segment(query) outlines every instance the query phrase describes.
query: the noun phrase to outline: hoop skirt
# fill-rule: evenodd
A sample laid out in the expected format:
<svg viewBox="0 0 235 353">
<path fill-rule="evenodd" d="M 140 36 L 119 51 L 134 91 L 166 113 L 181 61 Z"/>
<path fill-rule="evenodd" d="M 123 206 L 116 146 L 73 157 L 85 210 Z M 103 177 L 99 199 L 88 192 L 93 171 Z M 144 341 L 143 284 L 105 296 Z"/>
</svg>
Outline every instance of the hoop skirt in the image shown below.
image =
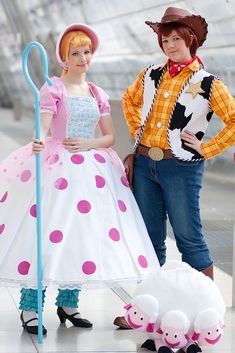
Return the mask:
<svg viewBox="0 0 235 353">
<path fill-rule="evenodd" d="M 86 151 L 72 154 L 65 149 L 60 139 L 47 138 L 45 147 L 41 153 L 42 251 L 43 275 L 43 287 L 53 285 L 61 289 L 72 289 L 79 288 L 83 285 L 92 286 L 111 286 L 133 280 L 139 280 L 159 270 L 159 264 L 154 251 L 141 215 L 128 184 L 122 163 L 116 153 L 110 148 Z M 0 284 L 8 286 L 15 285 L 26 288 L 37 288 L 36 223 L 35 184 L 35 157 L 32 153 L 32 147 L 31 143 L 14 152 L 0 164 Z"/>
</svg>

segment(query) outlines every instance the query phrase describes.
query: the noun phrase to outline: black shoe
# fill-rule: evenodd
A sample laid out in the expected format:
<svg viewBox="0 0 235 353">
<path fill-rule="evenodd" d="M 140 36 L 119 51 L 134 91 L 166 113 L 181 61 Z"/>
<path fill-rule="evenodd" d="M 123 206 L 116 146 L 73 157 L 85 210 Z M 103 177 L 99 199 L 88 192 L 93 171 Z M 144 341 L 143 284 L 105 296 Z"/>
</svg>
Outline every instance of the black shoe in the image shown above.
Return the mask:
<svg viewBox="0 0 235 353">
<path fill-rule="evenodd" d="M 28 323 L 39 319 L 35 318 L 31 319 L 25 322 L 23 316 L 23 310 L 20 315 L 20 318 L 22 322 L 22 326 L 27 332 L 31 334 L 36 334 L 37 336 L 38 332 L 38 325 L 32 326 L 28 326 Z M 47 331 L 45 327 L 43 325 L 43 335 L 46 335 L 47 333 Z"/>
<path fill-rule="evenodd" d="M 158 349 L 158 353 L 174 353 L 171 349 L 166 346 L 163 346 Z"/>
<path fill-rule="evenodd" d="M 65 323 L 66 319 L 68 319 L 74 326 L 79 327 L 89 328 L 93 326 L 93 325 L 89 320 L 81 318 L 76 318 L 75 315 L 79 313 L 75 312 L 74 314 L 70 315 L 65 312 L 62 307 L 58 307 L 57 310 L 57 314 L 59 318 L 61 323 Z"/>
<path fill-rule="evenodd" d="M 201 347 L 200 349 L 199 345 L 195 342 L 189 346 L 186 351 L 186 353 L 197 353 L 202 352 Z"/>
<path fill-rule="evenodd" d="M 150 339 L 147 339 L 141 346 L 141 348 L 145 348 L 151 351 L 156 351 L 156 349 L 154 341 Z"/>
</svg>

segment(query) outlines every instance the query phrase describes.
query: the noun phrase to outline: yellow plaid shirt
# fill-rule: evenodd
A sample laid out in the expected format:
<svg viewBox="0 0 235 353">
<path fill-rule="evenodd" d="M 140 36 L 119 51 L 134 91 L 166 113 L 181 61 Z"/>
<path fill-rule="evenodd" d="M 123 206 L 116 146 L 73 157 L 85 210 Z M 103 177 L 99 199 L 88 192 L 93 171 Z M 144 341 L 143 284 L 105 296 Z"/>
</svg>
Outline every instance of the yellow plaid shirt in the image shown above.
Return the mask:
<svg viewBox="0 0 235 353">
<path fill-rule="evenodd" d="M 169 149 L 167 138 L 167 131 L 170 115 L 177 97 L 183 86 L 191 74 L 199 69 L 199 62 L 196 60 L 181 71 L 179 74 L 172 78 L 167 70 L 164 75 L 160 85 L 158 91 L 151 113 L 146 124 L 144 132 L 140 143 L 149 147 L 159 147 L 163 149 Z M 235 99 L 231 96 L 226 87 L 222 82 L 216 79 L 213 85 L 211 97 L 211 108 L 221 119 L 225 123 L 225 127 L 214 137 L 209 142 L 201 144 L 204 158 L 209 159 L 220 153 L 235 143 Z M 141 111 L 143 103 L 143 89 L 142 80 L 145 69 L 143 69 L 136 80 L 125 92 L 123 98 L 123 109 L 132 137 L 135 138 L 138 131 L 141 126 Z M 157 127 L 157 122 L 161 122 L 161 128 Z M 167 92 L 170 95 L 163 95 Z"/>
</svg>

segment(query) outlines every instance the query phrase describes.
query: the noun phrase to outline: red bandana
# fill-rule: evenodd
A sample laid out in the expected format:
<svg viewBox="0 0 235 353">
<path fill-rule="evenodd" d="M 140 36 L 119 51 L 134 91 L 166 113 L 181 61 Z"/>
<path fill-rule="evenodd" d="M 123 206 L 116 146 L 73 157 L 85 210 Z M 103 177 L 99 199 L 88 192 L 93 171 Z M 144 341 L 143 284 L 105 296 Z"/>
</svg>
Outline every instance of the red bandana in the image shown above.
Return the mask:
<svg viewBox="0 0 235 353">
<path fill-rule="evenodd" d="M 179 64 L 172 62 L 174 61 L 169 60 L 169 72 L 172 78 L 173 77 L 174 77 L 181 72 L 184 68 L 190 64 L 195 60 L 197 59 L 200 64 L 204 67 L 203 62 L 196 56 L 193 57 L 193 58 L 183 63 Z"/>
</svg>

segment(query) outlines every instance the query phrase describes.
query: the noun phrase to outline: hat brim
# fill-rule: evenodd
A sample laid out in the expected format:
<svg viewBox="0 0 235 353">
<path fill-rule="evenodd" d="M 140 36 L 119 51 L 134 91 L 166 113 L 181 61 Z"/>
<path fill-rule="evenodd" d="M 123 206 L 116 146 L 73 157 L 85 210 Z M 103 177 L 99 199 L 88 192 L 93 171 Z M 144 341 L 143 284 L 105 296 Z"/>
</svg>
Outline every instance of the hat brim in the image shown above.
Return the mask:
<svg viewBox="0 0 235 353">
<path fill-rule="evenodd" d="M 62 60 L 60 54 L 60 44 L 62 39 L 65 34 L 71 31 L 81 31 L 87 34 L 87 36 L 91 39 L 92 45 L 92 53 L 93 53 L 97 50 L 99 43 L 98 37 L 97 35 L 92 28 L 84 24 L 83 24 L 73 23 L 75 24 L 71 24 L 64 29 L 60 34 L 56 44 L 56 57 L 58 62 L 61 67 L 66 68 L 66 66 Z"/>
<path fill-rule="evenodd" d="M 185 17 L 167 21 L 157 22 L 145 21 L 145 23 L 151 27 L 156 33 L 158 33 L 159 25 L 162 24 L 177 23 L 185 25 L 189 27 L 195 34 L 198 40 L 199 46 L 203 44 L 206 39 L 208 31 L 208 27 L 207 23 L 205 19 L 199 15 L 192 15 L 190 16 L 185 16 Z"/>
</svg>

